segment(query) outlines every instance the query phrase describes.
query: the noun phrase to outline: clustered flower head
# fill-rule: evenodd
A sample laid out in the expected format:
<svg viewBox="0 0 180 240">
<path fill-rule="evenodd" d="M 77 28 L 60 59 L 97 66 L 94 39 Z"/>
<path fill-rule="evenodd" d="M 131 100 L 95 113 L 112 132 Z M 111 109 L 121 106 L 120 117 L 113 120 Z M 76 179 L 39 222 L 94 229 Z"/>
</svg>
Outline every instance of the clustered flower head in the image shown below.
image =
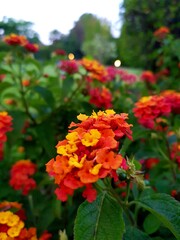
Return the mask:
<svg viewBox="0 0 180 240">
<path fill-rule="evenodd" d="M 69 74 L 73 74 L 78 72 L 78 62 L 77 64 L 76 60 L 61 60 L 58 66 L 60 69 Z"/>
<path fill-rule="evenodd" d="M 2 112 L 0 112 L 0 154 L 1 152 L 0 156 L 0 160 L 2 159 L 3 155 L 3 148 L 4 144 L 7 140 L 7 138 L 6 133 L 12 130 L 12 117 L 8 115 L 8 113 L 4 111 Z"/>
<path fill-rule="evenodd" d="M 17 202 L 13 202 L 3 201 L 5 202 L 0 202 L 0 239 L 3 240 L 49 240 L 52 236 L 52 234 L 51 234 L 46 231 L 45 230 L 38 239 L 37 235 L 37 231 L 35 227 L 26 228 L 24 220 L 25 220 L 24 216 L 21 214 L 22 208 L 22 204 L 21 204 Z"/>
<path fill-rule="evenodd" d="M 109 89 L 104 86 L 101 88 L 97 88 L 99 87 L 93 88 L 92 87 L 89 91 L 90 99 L 89 101 L 90 103 L 95 105 L 96 107 L 101 108 L 107 109 L 112 107 L 112 95 Z"/>
<path fill-rule="evenodd" d="M 125 159 L 118 153 L 120 145 L 120 139 L 126 136 L 130 139 L 132 139 L 132 132 L 130 128 L 132 125 L 127 123 L 128 114 L 122 113 L 117 115 L 113 110 L 109 109 L 105 111 L 100 111 L 97 113 L 93 112 L 91 116 L 83 114 L 78 115 L 77 117 L 80 123 L 76 123 L 72 122 L 69 127 L 69 132 L 64 140 L 58 142 L 56 146 L 58 155 L 46 164 L 46 170 L 50 176 L 54 177 L 55 183 L 59 186 L 55 191 L 58 198 L 62 201 L 66 201 L 69 195 L 73 195 L 75 189 L 85 187 L 83 195 L 90 203 L 96 199 L 96 191 L 93 187 L 93 183 L 97 182 L 99 179 L 103 179 L 110 175 L 116 182 L 119 179 L 116 171 L 119 168 L 128 169 Z"/>
<path fill-rule="evenodd" d="M 30 43 L 26 37 L 22 35 L 18 35 L 13 33 L 9 35 L 8 35 L 3 38 L 3 41 L 9 45 L 14 46 L 20 46 L 24 47 L 27 51 L 34 53 L 38 51 L 39 50 L 39 46 L 36 44 Z"/>
<path fill-rule="evenodd" d="M 155 84 L 153 83 L 155 83 L 157 79 L 155 75 L 152 71 L 147 70 L 147 71 L 142 72 L 141 77 L 140 75 L 141 80 L 147 83 Z"/>
<path fill-rule="evenodd" d="M 161 91 L 161 95 L 165 97 L 167 101 L 171 106 L 171 112 L 175 114 L 180 114 L 180 92 L 178 92 L 174 90 L 166 90 L 162 92 Z"/>
<path fill-rule="evenodd" d="M 135 103 L 135 106 L 133 110 L 135 117 L 137 117 L 139 123 L 145 127 L 148 128 L 152 129 L 155 128 L 155 122 L 158 117 L 165 116 L 169 115 L 171 111 L 171 107 L 168 101 L 163 96 L 155 95 L 153 96 L 148 96 L 142 97 L 139 101 Z"/>
<path fill-rule="evenodd" d="M 81 65 L 88 71 L 88 75 L 91 79 L 96 80 L 101 82 L 105 82 L 109 81 L 107 77 L 108 75 L 106 68 L 98 61 L 93 59 L 93 60 L 86 58 L 81 58 L 83 59 L 79 61 L 80 65 Z"/>
<path fill-rule="evenodd" d="M 35 180 L 30 177 L 35 174 L 37 168 L 36 165 L 29 160 L 19 160 L 13 165 L 10 171 L 10 179 L 9 183 L 11 187 L 12 187 L 16 190 L 21 190 L 23 195 L 27 195 L 29 192 L 30 191 L 36 188 L 36 184 Z"/>
<path fill-rule="evenodd" d="M 160 41 L 164 39 L 170 32 L 169 28 L 165 26 L 163 26 L 159 28 L 154 32 L 154 36 L 158 39 L 156 40 L 160 40 Z"/>
</svg>

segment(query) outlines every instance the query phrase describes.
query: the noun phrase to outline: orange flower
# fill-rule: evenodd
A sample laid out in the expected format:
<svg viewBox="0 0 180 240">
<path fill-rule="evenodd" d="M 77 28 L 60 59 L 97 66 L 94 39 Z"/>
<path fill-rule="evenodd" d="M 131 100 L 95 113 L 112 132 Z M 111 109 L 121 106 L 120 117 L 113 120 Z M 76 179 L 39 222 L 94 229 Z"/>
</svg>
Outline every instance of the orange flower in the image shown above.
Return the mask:
<svg viewBox="0 0 180 240">
<path fill-rule="evenodd" d="M 10 179 L 9 183 L 11 187 L 12 187 L 16 190 L 22 190 L 22 194 L 26 196 L 29 192 L 31 190 L 35 188 L 36 188 L 36 183 L 34 179 L 30 178 L 30 176 L 34 175 L 34 174 L 36 171 L 36 165 L 29 160 L 20 160 L 13 165 L 10 172 Z"/>
<path fill-rule="evenodd" d="M 171 159 L 175 161 L 177 163 L 179 170 L 180 168 L 180 142 L 174 142 L 170 147 L 170 153 Z"/>
<path fill-rule="evenodd" d="M 161 27 L 154 32 L 154 36 L 158 39 L 156 40 L 160 40 L 160 41 L 164 39 L 167 35 L 168 33 L 169 35 L 170 31 L 168 27 L 164 26 Z"/>
<path fill-rule="evenodd" d="M 40 240 L 48 240 L 52 238 L 52 234 L 45 230 L 41 235 L 39 239 Z"/>
<path fill-rule="evenodd" d="M 19 45 L 20 46 L 24 46 L 28 41 L 26 37 L 24 36 L 18 35 L 13 33 L 9 35 L 4 37 L 3 41 L 4 39 L 4 43 L 5 42 L 9 45 L 15 46 Z"/>
<path fill-rule="evenodd" d="M 22 81 L 22 85 L 26 87 L 30 85 L 30 80 L 26 79 L 23 79 Z"/>
<path fill-rule="evenodd" d="M 93 79 L 97 80 L 101 82 L 105 82 L 108 81 L 108 77 L 107 79 L 108 73 L 105 67 L 98 61 L 93 59 L 93 60 L 87 58 L 83 58 L 80 62 L 79 60 L 80 63 L 88 72 L 89 77 Z"/>
<path fill-rule="evenodd" d="M 153 95 L 155 96 L 150 96 L 142 97 L 139 101 L 135 103 L 135 106 L 133 110 L 134 114 L 137 118 L 139 123 L 143 125 L 144 127 L 152 129 L 155 127 L 155 121 L 158 117 L 165 116 L 169 115 L 171 111 L 171 106 L 163 96 Z"/>
<path fill-rule="evenodd" d="M 50 160 L 46 165 L 46 170 L 50 176 L 54 177 L 55 182 L 58 186 L 55 192 L 58 198 L 62 201 L 66 201 L 69 195 L 73 195 L 75 189 L 85 187 L 83 195 L 88 201 L 92 201 L 96 195 L 95 189 L 92 188 L 92 183 L 95 183 L 99 179 L 108 176 L 115 178 L 118 178 L 116 171 L 119 168 L 127 169 L 127 165 L 123 163 L 125 161 L 122 156 L 118 153 L 119 145 L 120 145 L 119 141 L 122 137 L 126 136 L 132 140 L 132 132 L 130 129 L 131 125 L 126 122 L 128 115 L 126 114 L 117 114 L 112 110 L 107 110 L 105 111 L 100 111 L 96 114 L 94 111 L 91 116 L 86 116 L 85 114 L 81 114 L 77 117 L 80 123 L 71 123 L 69 127 L 70 129 L 65 140 L 59 141 L 56 146 L 58 155 L 53 159 Z"/>
</svg>

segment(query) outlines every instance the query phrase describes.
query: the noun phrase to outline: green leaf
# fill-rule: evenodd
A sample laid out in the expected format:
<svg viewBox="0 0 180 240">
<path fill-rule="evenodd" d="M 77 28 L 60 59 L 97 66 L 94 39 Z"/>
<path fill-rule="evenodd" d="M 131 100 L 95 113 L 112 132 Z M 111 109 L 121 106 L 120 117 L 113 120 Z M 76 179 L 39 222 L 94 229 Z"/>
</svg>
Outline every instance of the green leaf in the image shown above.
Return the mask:
<svg viewBox="0 0 180 240">
<path fill-rule="evenodd" d="M 177 239 L 180 239 L 180 227 L 179 229 L 180 223 L 180 205 L 178 201 L 177 201 L 169 195 L 164 193 L 157 193 L 147 196 L 145 196 L 141 198 L 137 201 L 136 202 L 145 209 L 147 210 L 156 216 L 160 222 L 164 224 L 164 226 L 168 228 L 174 235 Z"/>
<path fill-rule="evenodd" d="M 52 92 L 50 91 L 46 88 L 40 86 L 36 86 L 32 89 L 39 94 L 44 100 L 48 105 L 49 106 L 52 108 L 54 107 L 55 103 L 55 102 Z"/>
<path fill-rule="evenodd" d="M 63 98 L 68 96 L 70 92 L 72 92 L 74 80 L 71 76 L 67 76 L 63 81 L 62 84 L 62 96 Z"/>
<path fill-rule="evenodd" d="M 151 234 L 157 231 L 161 224 L 160 222 L 155 215 L 151 214 L 149 214 L 145 219 L 144 223 L 143 224 L 144 229 L 146 233 Z"/>
<path fill-rule="evenodd" d="M 126 229 L 126 231 L 124 235 L 123 236 L 123 240 L 151 240 L 151 239 L 147 234 L 132 226 L 127 226 Z"/>
<path fill-rule="evenodd" d="M 121 240 L 123 235 L 124 229 L 124 223 L 122 214 L 122 210 L 119 204 L 104 191 L 101 193 L 93 203 L 89 203 L 86 201 L 82 204 L 80 206 L 78 210 L 75 222 L 74 232 L 75 240 Z"/>
</svg>

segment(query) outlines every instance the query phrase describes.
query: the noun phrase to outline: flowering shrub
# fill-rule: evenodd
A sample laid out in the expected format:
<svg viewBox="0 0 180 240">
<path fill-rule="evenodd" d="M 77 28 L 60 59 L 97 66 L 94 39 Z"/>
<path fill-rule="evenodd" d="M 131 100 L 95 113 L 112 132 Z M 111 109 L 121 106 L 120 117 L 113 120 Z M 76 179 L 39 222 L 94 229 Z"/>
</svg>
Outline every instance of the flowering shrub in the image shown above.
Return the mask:
<svg viewBox="0 0 180 240">
<path fill-rule="evenodd" d="M 112 66 L 105 66 L 96 60 L 87 58 L 70 60 L 67 53 L 62 49 L 58 49 L 53 52 L 50 60 L 42 63 L 36 59 L 35 54 L 39 48 L 25 37 L 12 34 L 3 39 L 4 44 L 10 45 L 11 52 L 2 52 L 0 56 L 0 160 L 0 239 L 52 240 L 63 239 L 89 240 L 94 239 L 98 240 L 158 239 L 179 239 L 179 169 L 179 141 L 180 137 L 179 128 L 179 93 L 176 89 L 177 79 L 177 71 L 173 71 L 174 67 L 168 64 L 162 55 L 157 61 L 161 66 L 158 71 L 144 70 L 138 75 L 131 72 L 126 69 Z M 161 33 L 155 33 L 155 40 L 163 46 L 171 36 L 170 32 L 163 33 L 163 38 Z M 163 49 L 163 54 L 168 53 Z"/>
</svg>

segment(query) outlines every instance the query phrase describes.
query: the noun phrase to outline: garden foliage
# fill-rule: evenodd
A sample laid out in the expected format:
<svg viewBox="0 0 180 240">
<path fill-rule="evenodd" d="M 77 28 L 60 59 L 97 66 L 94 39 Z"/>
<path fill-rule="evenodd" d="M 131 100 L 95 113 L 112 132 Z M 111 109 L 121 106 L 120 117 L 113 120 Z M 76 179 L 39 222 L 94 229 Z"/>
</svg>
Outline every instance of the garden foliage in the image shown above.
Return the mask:
<svg viewBox="0 0 180 240">
<path fill-rule="evenodd" d="M 42 240 L 55 239 L 96 240 L 165 239 L 169 240 L 180 239 L 179 171 L 180 167 L 180 94 L 177 90 L 177 82 L 180 71 L 180 54 L 169 49 L 169 45 L 174 49 L 176 44 L 169 29 L 164 27 L 154 33 L 154 40 L 159 42 L 159 48 L 155 56 L 157 61 L 162 61 L 155 73 L 149 69 L 145 69 L 141 74 L 137 75 L 122 68 L 116 68 L 112 66 L 104 66 L 101 62 L 87 57 L 77 60 L 69 60 L 66 51 L 58 49 L 52 53 L 51 59 L 43 63 L 35 58 L 40 46 L 28 41 L 26 37 L 14 34 L 10 34 L 3 39 L 4 43 L 11 47 L 11 51 L 0 53 L 0 176 L 0 239 L 15 239 Z"/>
</svg>

